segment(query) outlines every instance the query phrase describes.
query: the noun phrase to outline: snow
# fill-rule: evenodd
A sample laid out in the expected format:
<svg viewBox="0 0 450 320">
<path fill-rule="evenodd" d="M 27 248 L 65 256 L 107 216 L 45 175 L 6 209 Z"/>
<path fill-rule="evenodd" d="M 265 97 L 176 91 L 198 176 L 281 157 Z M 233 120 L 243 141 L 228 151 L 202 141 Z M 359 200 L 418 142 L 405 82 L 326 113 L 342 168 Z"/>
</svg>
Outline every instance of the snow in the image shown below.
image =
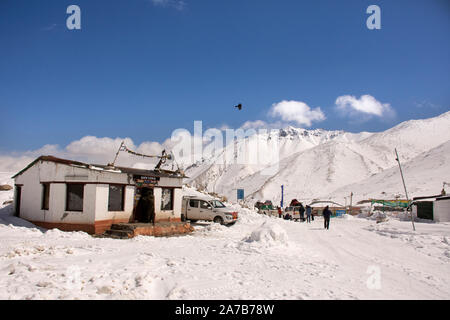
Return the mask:
<svg viewBox="0 0 450 320">
<path fill-rule="evenodd" d="M 330 230 L 323 230 L 323 221 L 319 216 L 310 224 L 284 220 L 259 214 L 236 204 L 232 207 L 239 211 L 240 220 L 230 227 L 209 223 L 196 223 L 195 232 L 186 236 L 163 238 L 140 236 L 127 240 L 92 237 L 84 232 L 66 232 L 41 229 L 21 219 L 11 216 L 12 212 L 6 208 L 0 209 L 0 299 L 448 299 L 450 295 L 450 224 L 416 222 L 417 231 L 413 233 L 410 221 L 402 221 L 391 214 L 386 222 L 378 223 L 374 220 L 349 216 L 331 219 Z M 380 287 L 374 288 L 368 283 L 374 269 L 380 274 Z M 201 193 L 191 188 L 184 188 L 184 192 L 190 194 Z"/>
<path fill-rule="evenodd" d="M 253 231 L 249 237 L 244 240 L 247 242 L 258 242 L 269 246 L 287 244 L 288 238 L 286 231 L 277 224 L 274 224 L 268 221 L 267 221 Z"/>
<path fill-rule="evenodd" d="M 409 196 L 428 196 L 440 194 L 443 181 L 450 181 L 450 140 L 436 147 L 419 155 L 406 163 L 402 163 L 402 167 Z M 368 178 L 333 191 L 329 196 L 331 198 L 341 198 L 349 194 L 353 190 L 358 190 L 355 194 L 355 202 L 363 199 L 387 197 L 389 199 L 395 199 L 395 195 L 400 194 L 404 195 L 404 191 L 398 166 L 385 170 Z"/>
<path fill-rule="evenodd" d="M 11 178 L 14 174 L 15 173 L 7 172 L 0 172 L 0 185 L 7 185 L 14 186 L 13 178 L 12 180 Z M 10 191 L 1 191 L 0 189 L 0 207 L 2 206 L 5 201 L 9 201 L 13 200 L 14 193 Z"/>
</svg>

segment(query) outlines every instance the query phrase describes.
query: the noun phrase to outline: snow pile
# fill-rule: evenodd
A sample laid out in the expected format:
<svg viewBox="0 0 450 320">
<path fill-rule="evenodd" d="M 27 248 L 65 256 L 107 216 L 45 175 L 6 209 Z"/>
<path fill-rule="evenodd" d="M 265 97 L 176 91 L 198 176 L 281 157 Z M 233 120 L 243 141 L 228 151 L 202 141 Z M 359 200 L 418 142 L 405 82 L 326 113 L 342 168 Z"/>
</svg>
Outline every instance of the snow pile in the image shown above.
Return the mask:
<svg viewBox="0 0 450 320">
<path fill-rule="evenodd" d="M 271 222 L 267 221 L 253 231 L 250 236 L 245 239 L 246 242 L 257 242 L 267 246 L 280 245 L 288 245 L 288 236 L 285 230 L 277 224 L 269 223 Z"/>
<path fill-rule="evenodd" d="M 2 208 L 5 206 L 4 203 L 10 201 L 12 201 L 14 196 L 14 189 L 10 190 L 4 191 L 0 191 L 0 208 Z M 5 185 L 14 186 L 14 182 L 11 178 L 14 174 L 15 173 L 7 172 L 0 172 L 0 185 Z"/>
<path fill-rule="evenodd" d="M 387 218 L 387 216 L 386 212 L 378 211 L 374 211 L 372 215 L 368 216 L 367 218 L 371 220 L 382 220 Z"/>
<path fill-rule="evenodd" d="M 62 231 L 58 229 L 54 228 L 55 229 L 50 229 L 45 232 L 44 236 L 49 239 L 59 239 L 64 238 L 74 240 L 86 240 L 91 238 L 91 237 L 88 233 L 81 231 L 72 231 L 70 232 L 66 231 Z"/>
<path fill-rule="evenodd" d="M 405 211 L 401 212 L 395 213 L 395 218 L 399 219 L 401 221 L 411 221 L 411 212 L 406 212 Z M 413 217 L 416 222 L 418 219 L 416 215 L 413 216 Z M 424 220 L 430 222 L 432 222 L 432 220 L 421 219 L 419 220 Z"/>
<path fill-rule="evenodd" d="M 344 214 L 337 217 L 337 218 L 345 220 L 351 220 L 355 218 L 351 215 L 347 214 Z"/>
</svg>

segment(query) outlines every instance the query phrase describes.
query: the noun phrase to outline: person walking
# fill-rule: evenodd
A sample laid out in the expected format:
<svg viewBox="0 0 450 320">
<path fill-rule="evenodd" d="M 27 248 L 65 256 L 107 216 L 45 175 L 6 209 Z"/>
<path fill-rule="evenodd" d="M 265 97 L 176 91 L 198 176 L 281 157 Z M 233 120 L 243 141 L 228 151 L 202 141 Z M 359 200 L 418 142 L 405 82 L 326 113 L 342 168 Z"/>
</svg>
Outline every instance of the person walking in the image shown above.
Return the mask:
<svg viewBox="0 0 450 320">
<path fill-rule="evenodd" d="M 327 205 L 323 211 L 324 223 L 324 228 L 328 230 L 329 230 L 329 228 L 330 218 L 332 213 L 329 209 L 329 205 L 328 207 Z"/>
<path fill-rule="evenodd" d="M 301 220 L 302 222 L 305 221 L 304 215 L 305 211 L 305 209 L 302 203 L 299 203 L 300 221 Z"/>
<path fill-rule="evenodd" d="M 306 209 L 307 223 L 311 223 L 312 208 L 308 205 L 306 205 Z"/>
</svg>

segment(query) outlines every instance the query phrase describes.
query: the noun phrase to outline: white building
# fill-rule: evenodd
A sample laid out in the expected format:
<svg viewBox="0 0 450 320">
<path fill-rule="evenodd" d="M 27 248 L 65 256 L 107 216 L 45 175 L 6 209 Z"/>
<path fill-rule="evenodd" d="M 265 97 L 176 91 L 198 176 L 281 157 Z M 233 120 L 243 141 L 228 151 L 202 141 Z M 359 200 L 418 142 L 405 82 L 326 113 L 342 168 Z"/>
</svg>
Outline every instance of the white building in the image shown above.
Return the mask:
<svg viewBox="0 0 450 320">
<path fill-rule="evenodd" d="M 413 198 L 412 209 L 412 213 L 414 217 L 416 217 L 428 219 L 432 219 L 437 222 L 450 222 L 450 196 L 444 195 L 437 195 L 433 196 L 429 196 L 417 197 Z"/>
<path fill-rule="evenodd" d="M 438 222 L 450 222 L 450 196 L 437 197 L 433 204 L 433 208 L 434 220 Z"/>
<path fill-rule="evenodd" d="M 56 158 L 51 156 L 41 156 L 13 177 L 15 181 L 15 215 L 45 228 L 56 228 L 68 231 L 85 231 L 92 234 L 101 234 L 114 223 L 133 222 L 139 222 L 140 215 L 135 208 L 143 190 L 153 196 L 155 217 L 155 221 L 181 221 L 182 185 L 183 175 L 176 172 L 161 170 L 156 171 L 119 167 L 110 168 L 106 166 L 85 164 L 80 162 Z"/>
</svg>

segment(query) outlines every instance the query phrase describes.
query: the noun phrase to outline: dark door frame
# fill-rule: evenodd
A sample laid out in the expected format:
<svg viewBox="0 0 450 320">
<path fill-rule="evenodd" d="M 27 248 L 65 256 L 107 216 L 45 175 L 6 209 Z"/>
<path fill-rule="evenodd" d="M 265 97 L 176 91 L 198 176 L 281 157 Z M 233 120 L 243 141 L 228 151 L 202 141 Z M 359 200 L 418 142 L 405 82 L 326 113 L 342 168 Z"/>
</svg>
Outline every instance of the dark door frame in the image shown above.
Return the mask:
<svg viewBox="0 0 450 320">
<path fill-rule="evenodd" d="M 15 206 L 15 211 L 14 215 L 17 217 L 20 217 L 21 200 L 22 190 L 22 186 L 20 185 L 15 185 L 16 189 Z"/>
</svg>

